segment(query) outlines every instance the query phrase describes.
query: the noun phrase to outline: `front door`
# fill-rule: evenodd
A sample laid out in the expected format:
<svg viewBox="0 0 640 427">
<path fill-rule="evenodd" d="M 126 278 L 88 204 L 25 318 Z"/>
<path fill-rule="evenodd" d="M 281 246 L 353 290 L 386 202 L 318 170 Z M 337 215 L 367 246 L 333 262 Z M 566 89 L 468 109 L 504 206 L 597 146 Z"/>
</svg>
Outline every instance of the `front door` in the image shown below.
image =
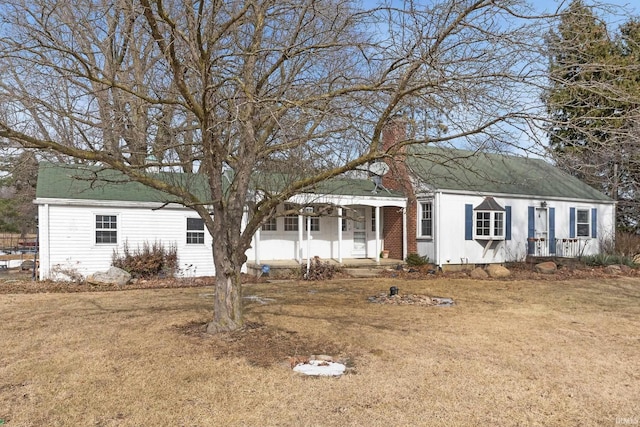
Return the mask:
<svg viewBox="0 0 640 427">
<path fill-rule="evenodd" d="M 536 208 L 535 213 L 535 256 L 548 256 L 548 221 L 547 208 Z"/>
<path fill-rule="evenodd" d="M 355 208 L 354 211 L 355 217 L 353 221 L 353 243 L 352 256 L 357 257 L 366 257 L 366 245 L 367 241 L 366 236 L 365 208 L 361 207 L 362 208 Z"/>
</svg>

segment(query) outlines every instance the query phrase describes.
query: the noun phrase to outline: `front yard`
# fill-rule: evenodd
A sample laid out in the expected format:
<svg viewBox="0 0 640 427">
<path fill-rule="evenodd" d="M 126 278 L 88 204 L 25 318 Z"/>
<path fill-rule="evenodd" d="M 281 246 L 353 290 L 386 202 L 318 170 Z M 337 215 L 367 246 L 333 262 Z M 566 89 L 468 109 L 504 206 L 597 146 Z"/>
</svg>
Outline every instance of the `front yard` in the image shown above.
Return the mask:
<svg viewBox="0 0 640 427">
<path fill-rule="evenodd" d="M 241 332 L 212 337 L 202 333 L 212 305 L 212 287 L 134 289 L 120 292 L 6 293 L 0 295 L 0 419 L 6 426 L 204 426 L 277 425 L 281 426 L 536 425 L 611 425 L 640 422 L 640 277 L 601 277 L 566 280 L 474 280 L 452 277 L 415 280 L 398 277 L 360 280 L 261 283 L 245 285 L 247 327 Z M 348 373 L 339 378 L 305 378 L 291 371 L 290 358 L 326 353 L 348 365 Z M 400 306 L 370 303 L 367 298 L 389 290 L 396 285 L 401 293 L 454 298 L 454 307 Z"/>
</svg>

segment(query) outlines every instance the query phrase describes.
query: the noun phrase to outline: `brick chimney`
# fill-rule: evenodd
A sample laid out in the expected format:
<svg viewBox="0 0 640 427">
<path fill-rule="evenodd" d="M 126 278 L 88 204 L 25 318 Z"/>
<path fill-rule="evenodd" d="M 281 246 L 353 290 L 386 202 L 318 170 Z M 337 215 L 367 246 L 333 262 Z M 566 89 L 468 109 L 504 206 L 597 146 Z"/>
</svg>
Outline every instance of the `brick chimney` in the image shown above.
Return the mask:
<svg viewBox="0 0 640 427">
<path fill-rule="evenodd" d="M 382 133 L 382 149 L 394 156 L 385 160 L 389 166 L 390 170 L 383 178 L 383 184 L 386 188 L 402 192 L 407 198 L 407 253 L 417 253 L 417 203 L 415 194 L 406 164 L 405 147 L 394 150 L 395 145 L 405 140 L 408 123 L 404 117 L 397 116 L 388 120 Z M 403 215 L 398 207 L 383 207 L 384 219 L 383 236 L 385 249 L 390 251 L 388 256 L 398 259 L 402 259 L 403 239 Z"/>
</svg>

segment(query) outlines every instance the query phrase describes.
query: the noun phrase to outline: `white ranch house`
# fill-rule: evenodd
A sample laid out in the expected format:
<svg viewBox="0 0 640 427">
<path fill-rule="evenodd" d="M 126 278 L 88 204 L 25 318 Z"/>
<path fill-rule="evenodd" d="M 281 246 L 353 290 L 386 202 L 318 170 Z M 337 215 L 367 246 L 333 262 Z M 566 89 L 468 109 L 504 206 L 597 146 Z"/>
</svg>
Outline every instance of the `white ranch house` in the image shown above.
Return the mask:
<svg viewBox="0 0 640 427">
<path fill-rule="evenodd" d="M 369 179 L 335 179 L 318 186 L 312 191 L 295 196 L 278 208 L 278 215 L 264 223 L 247 254 L 248 264 L 255 267 L 280 262 L 303 264 L 312 256 L 345 264 L 350 260 L 367 258 L 374 262 L 379 261 L 383 249 L 399 262 L 412 252 L 427 256 L 435 264 L 445 269 L 468 265 L 480 265 L 520 260 L 528 256 L 576 256 L 600 253 L 603 242 L 614 238 L 616 202 L 542 160 L 447 150 L 421 149 L 404 162 L 408 176 L 398 178 L 396 167 L 383 179 L 387 188 L 394 188 L 393 179 L 411 182 L 411 190 L 402 192 L 381 188 L 374 193 L 375 184 Z M 121 251 L 125 241 L 132 249 L 147 243 L 159 242 L 177 247 L 181 271 L 183 276 L 206 276 L 215 274 L 211 251 L 211 239 L 195 212 L 172 202 L 169 196 L 125 179 L 112 171 L 95 172 L 97 168 L 43 163 L 39 172 L 37 192 L 40 258 L 39 279 L 62 278 L 66 268 L 85 275 L 108 269 L 115 249 Z M 170 174 L 197 183 L 197 176 Z"/>
</svg>

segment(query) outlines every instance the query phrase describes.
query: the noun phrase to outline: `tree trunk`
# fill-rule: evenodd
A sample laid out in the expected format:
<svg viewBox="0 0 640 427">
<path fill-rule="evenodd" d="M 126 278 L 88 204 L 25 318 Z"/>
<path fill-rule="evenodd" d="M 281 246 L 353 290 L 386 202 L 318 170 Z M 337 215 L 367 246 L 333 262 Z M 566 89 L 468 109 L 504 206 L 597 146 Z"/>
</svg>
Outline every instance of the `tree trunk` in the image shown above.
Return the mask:
<svg viewBox="0 0 640 427">
<path fill-rule="evenodd" d="M 240 209 L 234 209 L 226 205 L 232 215 L 227 216 L 227 221 L 213 221 L 212 227 L 213 246 L 212 244 L 213 259 L 215 267 L 215 287 L 213 320 L 208 324 L 207 332 L 212 334 L 237 330 L 243 326 L 241 269 L 246 260 L 245 250 L 246 246 L 241 242 L 240 235 L 242 212 L 242 199 L 233 201 Z M 219 219 L 223 218 L 225 214 L 221 209 L 213 214 Z M 218 204 L 215 208 L 221 208 Z"/>
<path fill-rule="evenodd" d="M 243 324 L 240 268 L 221 271 L 216 271 L 214 306 L 214 315 L 213 320 L 207 325 L 207 332 L 213 334 L 220 332 L 227 332 L 241 328 Z"/>
</svg>

